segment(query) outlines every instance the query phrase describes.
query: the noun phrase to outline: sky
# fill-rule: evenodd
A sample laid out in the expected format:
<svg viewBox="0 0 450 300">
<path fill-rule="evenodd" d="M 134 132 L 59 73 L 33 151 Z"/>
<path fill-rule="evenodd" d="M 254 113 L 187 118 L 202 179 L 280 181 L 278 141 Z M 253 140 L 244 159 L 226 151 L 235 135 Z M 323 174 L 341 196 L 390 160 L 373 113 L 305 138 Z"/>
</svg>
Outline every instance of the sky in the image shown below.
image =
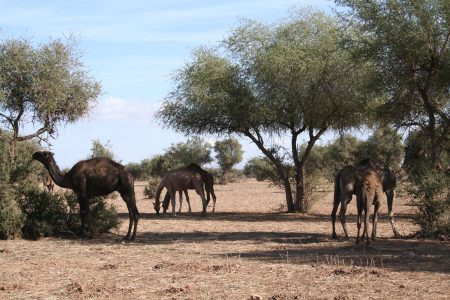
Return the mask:
<svg viewBox="0 0 450 300">
<path fill-rule="evenodd" d="M 240 19 L 244 18 L 269 23 L 286 18 L 291 8 L 308 6 L 330 12 L 334 2 L 325 0 L 306 1 L 302 0 L 219 0 L 212 1 L 198 0 L 80 0 L 76 1 L 62 0 L 28 0 L 0 0 L 0 41 L 11 38 L 25 38 L 36 44 L 45 43 L 53 39 L 73 37 L 77 40 L 85 70 L 102 85 L 102 93 L 97 100 L 97 104 L 88 116 L 73 124 L 68 124 L 60 127 L 58 136 L 51 143 L 50 150 L 55 153 L 55 159 L 61 168 L 69 167 L 89 155 L 93 140 L 110 144 L 115 157 L 123 163 L 137 162 L 163 152 L 173 144 L 187 141 L 188 137 L 165 127 L 153 117 L 172 87 L 171 75 L 190 60 L 192 51 L 199 46 L 214 46 L 225 38 L 232 29 L 238 26 Z M 244 151 L 244 162 L 252 157 L 262 155 L 248 139 L 239 139 Z M 210 143 L 227 137 L 203 136 Z"/>
</svg>

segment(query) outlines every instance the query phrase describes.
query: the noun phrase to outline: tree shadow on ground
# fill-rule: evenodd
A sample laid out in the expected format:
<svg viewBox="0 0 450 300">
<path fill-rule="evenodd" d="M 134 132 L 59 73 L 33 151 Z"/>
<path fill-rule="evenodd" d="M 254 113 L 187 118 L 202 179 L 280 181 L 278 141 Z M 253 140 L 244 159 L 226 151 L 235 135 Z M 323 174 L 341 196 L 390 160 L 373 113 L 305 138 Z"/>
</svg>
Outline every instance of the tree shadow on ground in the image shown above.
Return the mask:
<svg viewBox="0 0 450 300">
<path fill-rule="evenodd" d="M 140 213 L 140 219 L 170 219 L 185 220 L 208 221 L 208 222 L 215 221 L 225 221 L 248 222 L 263 222 L 267 221 L 274 222 L 313 222 L 311 223 L 320 222 L 330 222 L 331 227 L 331 216 L 328 214 L 313 214 L 291 213 L 258 213 L 230 212 L 208 213 L 206 217 L 201 216 L 201 212 L 196 212 L 192 213 L 177 213 L 176 217 L 172 217 L 170 213 L 162 214 L 162 213 L 158 216 L 154 213 Z M 396 220 L 411 220 L 411 215 L 407 214 L 399 214 L 394 216 Z M 347 222 L 356 222 L 356 215 L 350 213 L 347 217 Z M 388 220 L 388 214 L 379 214 L 379 220 Z M 128 213 L 119 213 L 119 217 L 126 219 L 128 218 Z M 339 223 L 338 218 L 336 223 Z"/>
<path fill-rule="evenodd" d="M 396 271 L 408 271 L 412 272 L 423 271 L 450 274 L 450 243 L 433 240 L 420 240 L 412 238 L 379 238 L 368 246 L 364 243 L 359 246 L 355 245 L 355 239 L 345 240 L 332 240 L 329 234 L 313 232 L 261 231 L 254 232 L 239 230 L 238 227 L 236 231 L 195 231 L 185 232 L 179 231 L 143 232 L 139 231 L 135 241 L 124 244 L 130 247 L 144 245 L 178 245 L 182 248 L 187 244 L 194 243 L 198 244 L 216 242 L 239 242 L 251 244 L 261 244 L 261 250 L 242 252 L 226 252 L 211 255 L 231 257 L 235 256 L 246 260 L 257 260 L 269 263 L 314 264 L 325 264 L 333 266 L 358 266 L 362 267 L 371 266 L 387 268 Z M 222 213 L 210 214 L 206 217 L 202 217 L 199 213 L 182 213 L 173 218 L 169 214 L 158 216 L 154 214 L 142 214 L 141 218 L 149 222 L 156 220 L 160 221 L 173 219 L 183 221 L 187 220 L 212 222 L 219 221 L 254 222 L 272 222 L 331 223 L 329 215 L 312 215 L 277 213 Z M 89 244 L 113 244 L 122 243 L 121 237 L 113 235 L 108 235 L 85 242 Z M 411 219 L 411 215 L 400 215 L 397 219 Z M 355 216 L 349 216 L 349 222 L 356 222 Z M 119 214 L 127 222 L 128 214 Z"/>
</svg>

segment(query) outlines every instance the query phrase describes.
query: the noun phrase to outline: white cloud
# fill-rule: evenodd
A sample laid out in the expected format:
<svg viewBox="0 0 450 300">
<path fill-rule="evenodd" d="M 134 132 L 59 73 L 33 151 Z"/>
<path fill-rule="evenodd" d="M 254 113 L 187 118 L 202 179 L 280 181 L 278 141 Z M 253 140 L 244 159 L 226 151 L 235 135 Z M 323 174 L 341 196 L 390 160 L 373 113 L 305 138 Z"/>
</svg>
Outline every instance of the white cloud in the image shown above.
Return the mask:
<svg viewBox="0 0 450 300">
<path fill-rule="evenodd" d="M 137 100 L 125 99 L 111 96 L 101 100 L 95 108 L 91 116 L 92 120 L 105 121 L 124 121 L 138 123 L 150 123 L 154 114 L 158 109 L 160 105 L 159 103 L 141 101 Z"/>
</svg>

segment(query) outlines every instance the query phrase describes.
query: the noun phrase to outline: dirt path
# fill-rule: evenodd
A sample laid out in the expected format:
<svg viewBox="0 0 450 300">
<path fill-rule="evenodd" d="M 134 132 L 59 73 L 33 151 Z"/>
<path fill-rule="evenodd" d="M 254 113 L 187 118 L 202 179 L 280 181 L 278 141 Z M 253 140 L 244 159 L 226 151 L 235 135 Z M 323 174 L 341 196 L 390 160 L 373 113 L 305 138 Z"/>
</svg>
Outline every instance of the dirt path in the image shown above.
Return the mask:
<svg viewBox="0 0 450 300">
<path fill-rule="evenodd" d="M 119 232 L 91 240 L 72 240 L 48 238 L 37 241 L 18 240 L 0 241 L 0 299 L 80 299 L 93 298 L 106 299 L 260 299 L 343 299 L 448 299 L 450 294 L 450 242 L 409 239 L 394 239 L 386 215 L 385 201 L 379 227 L 379 239 L 369 247 L 354 245 L 354 240 L 330 240 L 331 227 L 329 219 L 331 196 L 327 194 L 315 207 L 312 215 L 279 213 L 284 201 L 282 192 L 254 180 L 245 181 L 216 187 L 217 201 L 216 214 L 210 214 L 205 218 L 200 217 L 200 200 L 191 192 L 193 214 L 183 213 L 174 218 L 166 215 L 157 218 L 151 208 L 151 200 L 142 199 L 143 183 L 137 183 L 138 204 L 142 217 L 138 226 L 137 241 L 124 244 L 121 239 L 127 228 L 126 209 L 120 198 L 113 200 L 124 221 Z M 398 199 L 395 207 L 398 229 L 407 236 L 416 230 L 410 219 L 411 208 Z M 352 202 L 349 219 L 350 235 L 355 236 L 354 203 Z M 339 223 L 337 233 L 342 234 Z"/>
</svg>

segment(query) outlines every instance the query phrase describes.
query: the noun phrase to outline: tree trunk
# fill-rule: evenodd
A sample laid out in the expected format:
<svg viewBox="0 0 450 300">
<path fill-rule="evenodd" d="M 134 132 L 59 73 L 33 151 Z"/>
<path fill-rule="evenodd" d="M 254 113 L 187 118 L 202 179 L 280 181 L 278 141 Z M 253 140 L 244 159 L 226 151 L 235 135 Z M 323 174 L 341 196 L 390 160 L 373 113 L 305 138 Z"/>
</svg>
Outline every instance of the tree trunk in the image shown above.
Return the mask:
<svg viewBox="0 0 450 300">
<path fill-rule="evenodd" d="M 300 212 L 305 213 L 307 208 L 305 204 L 305 186 L 304 181 L 305 177 L 304 166 L 302 166 L 296 170 L 296 189 L 295 210 Z"/>
<path fill-rule="evenodd" d="M 295 207 L 293 199 L 293 195 L 289 179 L 288 178 L 284 178 L 283 181 L 286 198 L 286 202 L 288 211 L 288 213 L 294 213 L 295 211 Z"/>
</svg>

